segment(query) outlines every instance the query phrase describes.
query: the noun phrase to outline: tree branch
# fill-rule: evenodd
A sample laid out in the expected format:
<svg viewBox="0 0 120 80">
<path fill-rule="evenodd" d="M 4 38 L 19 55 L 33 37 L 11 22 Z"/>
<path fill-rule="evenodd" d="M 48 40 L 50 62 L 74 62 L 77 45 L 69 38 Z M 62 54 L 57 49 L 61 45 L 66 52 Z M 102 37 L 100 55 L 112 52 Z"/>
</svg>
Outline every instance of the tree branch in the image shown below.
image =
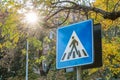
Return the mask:
<svg viewBox="0 0 120 80">
<path fill-rule="evenodd" d="M 46 19 L 47 20 L 54 16 L 58 13 L 64 10 L 65 9 L 61 9 L 55 12 Z"/>
<path fill-rule="evenodd" d="M 61 3 L 61 4 L 65 3 L 69 3 L 74 5 L 78 5 L 78 4 L 72 1 L 59 1 L 55 3 L 52 3 L 52 5 L 56 5 Z"/>
<path fill-rule="evenodd" d="M 119 4 L 120 0 L 115 4 L 113 11 L 115 11 Z"/>
<path fill-rule="evenodd" d="M 54 6 L 55 9 L 55 7 L 59 9 L 61 10 L 56 12 L 57 13 L 58 13 L 66 9 L 72 9 L 77 10 L 81 10 L 85 12 L 86 11 L 91 11 L 102 14 L 102 16 L 106 19 L 114 20 L 118 18 L 119 16 L 120 18 L 120 11 L 116 11 L 115 13 L 115 11 L 111 12 L 108 12 L 104 10 L 94 7 L 81 5 L 79 4 L 74 3 L 76 2 L 68 1 L 62 1 L 54 3 L 55 4 L 61 4 L 61 5 L 63 6 L 55 5 L 57 6 L 52 5 Z M 62 5 L 64 3 L 68 3 L 73 4 L 71 6 Z M 55 13 L 51 16 L 52 17 Z"/>
<path fill-rule="evenodd" d="M 65 19 L 63 20 L 65 21 L 61 21 L 63 22 L 57 25 L 61 25 L 68 19 L 70 12 L 70 10 L 69 10 Z"/>
</svg>

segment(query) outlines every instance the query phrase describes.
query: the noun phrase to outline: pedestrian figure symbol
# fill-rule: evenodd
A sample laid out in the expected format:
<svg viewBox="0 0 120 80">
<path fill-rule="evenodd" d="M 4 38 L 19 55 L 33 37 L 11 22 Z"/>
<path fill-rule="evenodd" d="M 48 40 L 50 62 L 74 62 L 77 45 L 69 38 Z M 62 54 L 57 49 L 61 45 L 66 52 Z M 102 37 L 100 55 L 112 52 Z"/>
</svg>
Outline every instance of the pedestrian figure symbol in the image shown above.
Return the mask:
<svg viewBox="0 0 120 80">
<path fill-rule="evenodd" d="M 88 57 L 88 54 L 82 44 L 80 40 L 74 30 L 70 38 L 65 50 L 63 56 L 62 55 L 61 61 L 65 61 L 74 60 L 75 59 Z"/>
</svg>

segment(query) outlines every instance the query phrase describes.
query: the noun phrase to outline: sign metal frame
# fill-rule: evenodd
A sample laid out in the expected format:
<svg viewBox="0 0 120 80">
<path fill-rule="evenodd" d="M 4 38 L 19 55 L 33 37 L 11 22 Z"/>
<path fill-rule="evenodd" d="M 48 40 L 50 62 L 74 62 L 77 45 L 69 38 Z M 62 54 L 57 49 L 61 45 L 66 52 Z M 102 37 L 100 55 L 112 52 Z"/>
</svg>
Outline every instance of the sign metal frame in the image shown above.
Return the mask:
<svg viewBox="0 0 120 80">
<path fill-rule="evenodd" d="M 56 53 L 56 68 L 59 69 L 73 67 L 77 66 L 81 66 L 91 64 L 94 62 L 94 53 L 93 55 L 94 51 L 93 36 L 93 23 L 91 19 L 89 20 L 88 20 L 81 22 L 69 25 L 65 27 L 61 27 L 57 29 L 57 39 L 56 43 L 57 41 L 56 46 L 57 46 L 56 51 L 57 55 Z M 68 43 L 73 31 L 75 31 L 77 35 L 79 38 L 79 39 L 82 43 L 82 44 L 86 50 L 89 56 L 87 57 L 76 59 L 64 61 L 61 61 L 61 59 L 63 55 L 67 45 L 68 45 Z M 79 49 L 78 47 L 77 49 Z"/>
</svg>

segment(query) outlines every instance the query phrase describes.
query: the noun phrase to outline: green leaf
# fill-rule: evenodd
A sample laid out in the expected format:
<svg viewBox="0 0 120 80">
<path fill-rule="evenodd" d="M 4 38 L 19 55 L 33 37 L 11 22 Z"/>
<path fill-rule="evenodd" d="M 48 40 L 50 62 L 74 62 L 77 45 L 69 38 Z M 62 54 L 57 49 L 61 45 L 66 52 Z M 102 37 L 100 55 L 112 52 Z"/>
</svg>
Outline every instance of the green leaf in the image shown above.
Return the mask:
<svg viewBox="0 0 120 80">
<path fill-rule="evenodd" d="M 2 26 L 2 22 L 0 22 L 0 28 Z"/>
</svg>

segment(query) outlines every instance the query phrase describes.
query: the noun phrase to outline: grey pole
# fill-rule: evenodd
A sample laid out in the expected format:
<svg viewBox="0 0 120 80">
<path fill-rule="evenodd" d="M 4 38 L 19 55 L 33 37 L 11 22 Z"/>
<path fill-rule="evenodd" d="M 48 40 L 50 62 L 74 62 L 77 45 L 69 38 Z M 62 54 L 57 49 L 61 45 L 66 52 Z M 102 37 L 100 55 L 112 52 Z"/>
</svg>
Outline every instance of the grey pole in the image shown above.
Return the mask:
<svg viewBox="0 0 120 80">
<path fill-rule="evenodd" d="M 28 39 L 27 41 L 27 45 L 26 49 L 27 47 L 26 54 L 26 80 L 28 80 L 28 56 L 29 44 Z"/>
<path fill-rule="evenodd" d="M 76 67 L 77 71 L 77 80 L 82 80 L 82 75 L 81 77 L 82 71 L 81 67 L 77 66 L 79 67 Z"/>
</svg>

